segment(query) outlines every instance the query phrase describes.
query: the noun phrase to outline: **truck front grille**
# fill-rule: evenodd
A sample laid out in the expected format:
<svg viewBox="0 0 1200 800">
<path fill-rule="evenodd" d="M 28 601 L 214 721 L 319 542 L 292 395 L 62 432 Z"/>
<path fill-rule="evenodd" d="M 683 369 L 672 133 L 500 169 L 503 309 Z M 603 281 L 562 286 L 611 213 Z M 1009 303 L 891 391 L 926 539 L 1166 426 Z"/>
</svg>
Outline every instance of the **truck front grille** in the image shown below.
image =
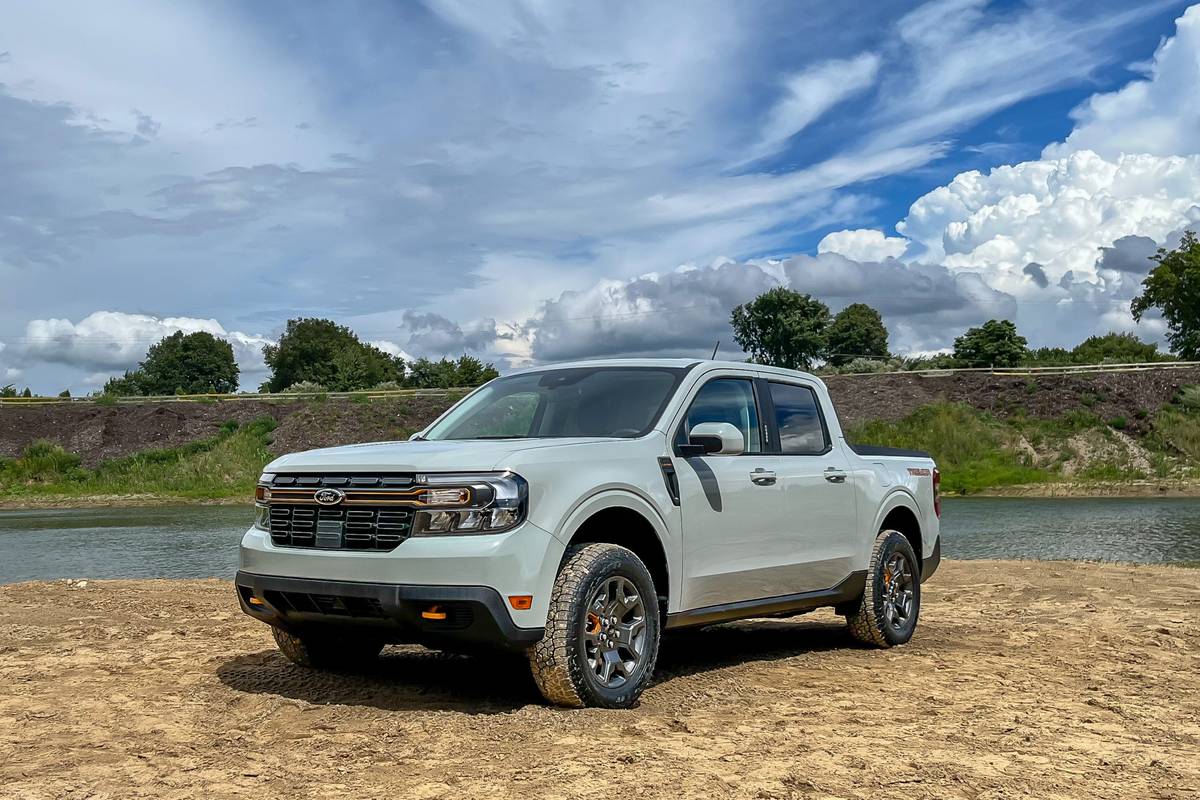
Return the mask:
<svg viewBox="0 0 1200 800">
<path fill-rule="evenodd" d="M 345 549 L 387 551 L 395 548 L 411 534 L 413 512 L 405 508 L 323 508 L 310 505 L 274 504 L 270 506 L 270 534 L 273 543 L 278 546 L 330 549 Z"/>
</svg>

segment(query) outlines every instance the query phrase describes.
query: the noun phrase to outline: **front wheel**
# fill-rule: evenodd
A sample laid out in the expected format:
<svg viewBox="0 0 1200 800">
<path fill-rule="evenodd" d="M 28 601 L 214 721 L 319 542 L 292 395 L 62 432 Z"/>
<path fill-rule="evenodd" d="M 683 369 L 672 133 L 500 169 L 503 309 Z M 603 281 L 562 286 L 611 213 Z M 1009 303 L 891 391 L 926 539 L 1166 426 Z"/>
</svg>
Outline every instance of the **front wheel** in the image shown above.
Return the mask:
<svg viewBox="0 0 1200 800">
<path fill-rule="evenodd" d="M 660 632 L 658 601 L 651 576 L 642 562 L 631 550 L 611 544 L 586 544 L 569 549 L 555 583 L 543 639 L 529 653 L 533 677 L 545 698 L 556 706 L 626 708 L 633 707 L 651 679 L 658 651 Z"/>
<path fill-rule="evenodd" d="M 849 628 L 853 636 L 863 642 L 886 648 L 906 643 L 911 639 L 917 623 L 920 607 L 920 570 L 916 556 L 907 538 L 895 530 L 884 530 L 877 536 L 872 550 L 865 588 L 860 602 L 854 605 L 847 617 Z"/>
</svg>

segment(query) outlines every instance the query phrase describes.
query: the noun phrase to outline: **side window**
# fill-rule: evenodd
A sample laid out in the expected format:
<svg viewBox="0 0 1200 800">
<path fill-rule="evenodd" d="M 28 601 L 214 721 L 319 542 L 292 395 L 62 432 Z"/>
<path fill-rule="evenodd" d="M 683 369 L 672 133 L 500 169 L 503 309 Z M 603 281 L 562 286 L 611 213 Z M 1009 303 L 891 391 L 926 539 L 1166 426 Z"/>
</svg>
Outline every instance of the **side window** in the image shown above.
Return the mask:
<svg viewBox="0 0 1200 800">
<path fill-rule="evenodd" d="M 820 414 L 815 393 L 806 387 L 771 382 L 769 386 L 775 410 L 776 422 L 780 439 L 781 451 L 786 454 L 818 454 L 824 452 L 829 444 L 828 436 Z"/>
<path fill-rule="evenodd" d="M 712 380 L 701 388 L 692 402 L 686 417 L 684 430 L 680 432 L 683 439 L 695 425 L 707 422 L 722 422 L 732 424 L 741 431 L 746 441 L 746 453 L 763 452 L 759 420 L 751 380 L 730 378 Z"/>
</svg>

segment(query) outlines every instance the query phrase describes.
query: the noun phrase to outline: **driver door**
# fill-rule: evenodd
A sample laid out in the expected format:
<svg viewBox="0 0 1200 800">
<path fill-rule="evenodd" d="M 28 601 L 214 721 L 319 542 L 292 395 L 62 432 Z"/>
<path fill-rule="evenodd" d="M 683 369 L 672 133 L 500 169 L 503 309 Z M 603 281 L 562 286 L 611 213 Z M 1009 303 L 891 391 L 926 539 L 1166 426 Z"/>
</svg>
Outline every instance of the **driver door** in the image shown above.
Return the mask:
<svg viewBox="0 0 1200 800">
<path fill-rule="evenodd" d="M 676 470 L 680 487 L 683 522 L 684 581 L 681 602 L 684 610 L 787 594 L 784 566 L 792 544 L 785 535 L 786 497 L 774 473 L 780 457 L 765 454 L 767 440 L 755 384 L 751 376 L 726 375 L 708 379 L 695 391 L 677 431 L 678 442 L 686 442 L 688 432 L 701 422 L 727 422 L 743 433 L 746 451 L 738 455 L 709 454 L 687 458 L 677 457 Z"/>
</svg>

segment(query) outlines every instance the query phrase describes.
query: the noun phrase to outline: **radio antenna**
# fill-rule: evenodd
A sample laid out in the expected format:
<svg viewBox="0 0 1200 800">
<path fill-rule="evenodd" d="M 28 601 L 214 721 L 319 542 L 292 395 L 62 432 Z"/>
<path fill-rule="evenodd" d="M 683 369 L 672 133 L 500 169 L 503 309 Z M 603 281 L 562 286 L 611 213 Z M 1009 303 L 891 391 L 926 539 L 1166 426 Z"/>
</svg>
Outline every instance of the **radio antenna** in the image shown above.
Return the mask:
<svg viewBox="0 0 1200 800">
<path fill-rule="evenodd" d="M 718 340 L 714 348 L 711 360 L 715 360 L 716 358 L 720 343 L 720 340 Z"/>
</svg>

